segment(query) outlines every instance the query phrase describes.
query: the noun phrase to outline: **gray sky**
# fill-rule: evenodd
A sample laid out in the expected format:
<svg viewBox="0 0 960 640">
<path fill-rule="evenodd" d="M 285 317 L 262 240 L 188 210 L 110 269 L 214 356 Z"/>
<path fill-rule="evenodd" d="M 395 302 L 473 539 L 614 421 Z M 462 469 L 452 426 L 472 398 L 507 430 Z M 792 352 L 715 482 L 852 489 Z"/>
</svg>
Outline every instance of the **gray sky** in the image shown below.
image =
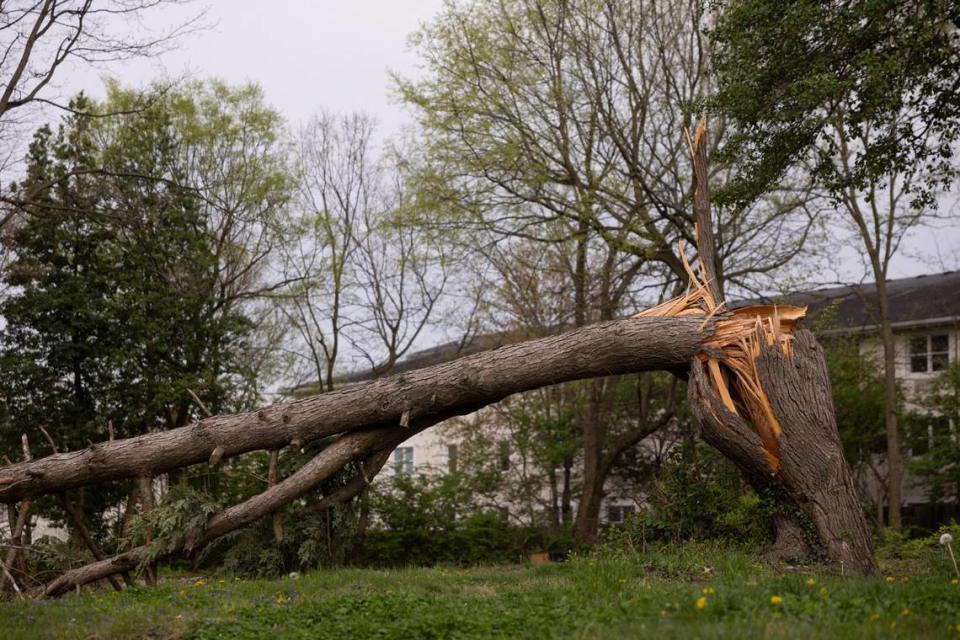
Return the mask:
<svg viewBox="0 0 960 640">
<path fill-rule="evenodd" d="M 207 18 L 212 28 L 184 38 L 175 49 L 152 61 L 138 60 L 99 70 L 76 66 L 59 85 L 65 95 L 83 89 L 96 96 L 102 95 L 101 76 L 108 72 L 126 84 L 141 86 L 161 77 L 216 77 L 231 83 L 255 81 L 263 87 L 267 101 L 281 111 L 294 128 L 320 109 L 342 112 L 364 111 L 378 118 L 382 136 L 395 135 L 409 119 L 404 107 L 391 100 L 390 70 L 409 76 L 417 73 L 417 59 L 407 45 L 408 35 L 437 12 L 444 0 L 209 0 Z M 891 277 L 901 277 L 960 268 L 960 239 L 958 195 L 956 191 L 942 199 L 942 212 L 953 217 L 953 223 L 915 231 L 903 246 L 893 265 Z M 837 273 L 823 273 L 822 281 L 862 279 L 859 256 L 859 243 L 844 243 L 831 263 Z M 189 14 L 164 9 L 171 25 Z M 199 4 L 185 11 L 196 11 Z"/>
<path fill-rule="evenodd" d="M 114 75 L 125 83 L 139 86 L 163 76 L 216 77 L 233 84 L 251 81 L 261 84 L 268 102 L 280 110 L 294 127 L 322 108 L 338 112 L 365 111 L 378 118 L 384 135 L 394 134 L 406 120 L 403 108 L 390 99 L 389 70 L 407 75 L 416 73 L 416 59 L 407 46 L 408 35 L 437 12 L 443 0 L 210 0 L 183 11 L 166 10 L 171 23 L 205 5 L 210 29 L 182 38 L 178 47 L 153 61 L 137 60 L 98 70 L 78 66 L 62 89 L 71 92 L 81 88 L 94 95 L 102 95 L 101 75 Z"/>
</svg>

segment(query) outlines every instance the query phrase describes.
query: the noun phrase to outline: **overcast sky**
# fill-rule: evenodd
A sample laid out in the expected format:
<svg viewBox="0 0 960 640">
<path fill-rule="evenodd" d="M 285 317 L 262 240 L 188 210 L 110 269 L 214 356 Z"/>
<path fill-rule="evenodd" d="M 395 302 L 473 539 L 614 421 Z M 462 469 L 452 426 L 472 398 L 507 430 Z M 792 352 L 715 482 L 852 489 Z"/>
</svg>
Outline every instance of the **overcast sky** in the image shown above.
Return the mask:
<svg viewBox="0 0 960 640">
<path fill-rule="evenodd" d="M 365 111 L 377 117 L 384 135 L 395 133 L 406 120 L 403 108 L 391 99 L 389 71 L 397 71 L 405 75 L 416 74 L 416 58 L 407 45 L 408 36 L 440 9 L 443 0 L 211 0 L 180 11 L 164 9 L 171 23 L 206 5 L 208 29 L 182 38 L 176 48 L 153 60 L 140 60 L 111 65 L 105 69 L 75 68 L 63 90 L 85 89 L 95 95 L 102 95 L 101 75 L 114 75 L 127 84 L 144 85 L 160 77 L 215 77 L 234 84 L 252 81 L 262 85 L 268 102 L 280 110 L 294 127 L 322 108 L 340 112 Z"/>
<path fill-rule="evenodd" d="M 397 133 L 410 119 L 404 108 L 391 98 L 390 70 L 409 76 L 417 73 L 417 59 L 407 46 L 408 35 L 437 12 L 443 0 L 211 0 L 205 3 L 210 29 L 182 38 L 177 47 L 155 60 L 140 60 L 99 70 L 76 66 L 59 85 L 64 94 L 83 89 L 96 96 L 102 95 L 101 75 L 108 73 L 131 85 L 143 86 L 160 77 L 217 77 L 230 83 L 257 82 L 263 87 L 268 102 L 281 111 L 294 128 L 322 108 L 338 112 L 364 111 L 377 117 L 383 137 Z M 960 268 L 960 229 L 954 226 L 918 230 L 902 248 L 891 272 L 893 278 Z M 857 244 L 849 243 L 832 262 L 839 272 L 823 275 L 822 281 L 861 279 Z M 960 213 L 955 192 L 943 200 L 943 211 L 958 219 Z M 188 14 L 164 9 L 171 24 Z"/>
</svg>

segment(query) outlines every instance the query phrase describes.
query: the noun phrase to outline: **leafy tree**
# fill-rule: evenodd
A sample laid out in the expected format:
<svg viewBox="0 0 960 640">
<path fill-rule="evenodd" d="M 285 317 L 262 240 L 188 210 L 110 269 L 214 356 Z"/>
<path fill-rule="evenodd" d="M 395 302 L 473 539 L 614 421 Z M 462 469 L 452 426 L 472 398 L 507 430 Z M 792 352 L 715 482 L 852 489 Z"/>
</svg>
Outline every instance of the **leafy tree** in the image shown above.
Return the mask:
<svg viewBox="0 0 960 640">
<path fill-rule="evenodd" d="M 38 130 L 28 152 L 26 177 L 17 188 L 28 189 L 43 185 L 35 197 L 47 208 L 60 211 L 59 215 L 28 218 L 4 239 L 18 255 L 3 274 L 3 283 L 18 292 L 4 300 L 0 312 L 5 321 L 0 358 L 3 374 L 4 407 L 10 422 L 4 431 L 7 450 L 15 451 L 21 430 L 27 430 L 35 446 L 44 441 L 38 427 L 45 425 L 56 435 L 61 448 L 81 447 L 98 438 L 104 428 L 101 391 L 114 383 L 113 363 L 120 348 L 115 331 L 117 325 L 108 314 L 117 288 L 115 266 L 119 253 L 108 229 L 85 213 L 102 205 L 103 194 L 96 181 L 80 172 L 96 164 L 97 147 L 91 119 L 70 115 L 54 134 L 48 126 Z M 89 101 L 81 95 L 70 104 L 89 109 Z"/>
<path fill-rule="evenodd" d="M 952 173 L 953 144 L 960 132 L 960 9 L 951 0 L 857 0 L 850 2 L 727 0 L 714 3 L 721 9 L 711 36 L 716 44 L 715 63 L 719 84 L 715 105 L 743 125 L 733 136 L 727 153 L 735 154 L 740 162 L 737 197 L 747 200 L 771 188 L 795 162 L 806 158 L 810 149 L 822 143 L 833 144 L 838 115 L 850 137 L 863 141 L 862 150 L 845 181 L 848 186 L 861 187 L 871 176 L 914 171 L 923 164 L 928 182 L 915 185 L 914 197 L 930 205 L 944 179 Z M 817 170 L 833 174 L 828 157 L 816 158 Z"/>
<path fill-rule="evenodd" d="M 0 305 L 4 325 L 0 333 L 2 437 L 12 451 L 21 433 L 28 433 L 36 455 L 48 448 L 43 426 L 61 451 L 81 448 L 114 434 L 121 437 L 181 426 L 209 411 L 223 412 L 243 408 L 258 398 L 265 362 L 257 298 L 276 285 L 267 279 L 290 183 L 277 114 L 264 105 L 257 87 L 230 88 L 219 83 L 189 85 L 181 91 L 142 94 L 110 84 L 106 102 L 97 105 L 80 96 L 55 134 L 46 126 L 37 131 L 27 159 L 27 176 L 14 190 L 31 200 L 9 226 L 5 239 L 14 258 L 2 278 L 11 293 Z M 89 511 L 97 517 L 118 498 L 113 491 L 87 495 Z M 128 112 L 125 118 L 90 118 L 82 114 Z"/>
<path fill-rule="evenodd" d="M 843 214 L 839 219 L 861 242 L 877 291 L 875 314 L 884 348 L 889 525 L 899 527 L 903 468 L 897 410 L 894 342 L 886 285 L 891 261 L 905 235 L 934 211 L 937 195 L 956 175 L 951 161 L 960 119 L 960 38 L 957 3 L 944 0 L 825 2 L 806 0 L 785 3 L 760 0 L 733 0 L 725 3 L 712 36 L 716 44 L 718 91 L 713 104 L 738 125 L 725 153 L 737 163 L 738 178 L 727 191 L 727 200 L 746 203 L 775 187 L 791 167 L 809 166 L 821 187 Z"/>
</svg>

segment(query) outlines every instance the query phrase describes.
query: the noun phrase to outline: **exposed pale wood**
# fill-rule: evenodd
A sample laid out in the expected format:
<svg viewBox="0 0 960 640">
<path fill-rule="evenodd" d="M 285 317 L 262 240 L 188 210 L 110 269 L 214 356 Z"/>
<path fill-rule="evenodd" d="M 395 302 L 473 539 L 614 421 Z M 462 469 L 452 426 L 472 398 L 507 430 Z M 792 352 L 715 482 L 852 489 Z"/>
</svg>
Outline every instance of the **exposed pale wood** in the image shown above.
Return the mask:
<svg viewBox="0 0 960 640">
<path fill-rule="evenodd" d="M 771 472 L 761 436 L 740 416 L 728 411 L 712 387 L 710 376 L 703 362 L 692 365 L 688 390 L 691 408 L 700 421 L 704 439 L 733 461 L 753 484 L 759 486 L 771 482 L 784 490 L 791 500 L 810 517 L 832 560 L 843 562 L 848 572 L 872 575 L 877 571 L 871 537 L 839 439 L 831 397 L 829 380 L 822 349 L 810 332 L 796 331 L 790 355 L 775 345 L 762 344 L 756 361 L 758 376 L 769 397 L 770 405 L 783 427 L 780 443 L 780 461 L 776 472 Z"/>
</svg>

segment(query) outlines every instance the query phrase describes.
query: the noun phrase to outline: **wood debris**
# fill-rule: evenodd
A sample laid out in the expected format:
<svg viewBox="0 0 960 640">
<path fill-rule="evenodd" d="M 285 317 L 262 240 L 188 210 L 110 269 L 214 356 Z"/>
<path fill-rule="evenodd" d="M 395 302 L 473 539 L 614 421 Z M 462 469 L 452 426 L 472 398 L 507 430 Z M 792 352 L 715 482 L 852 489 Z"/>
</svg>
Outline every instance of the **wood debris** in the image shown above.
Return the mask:
<svg viewBox="0 0 960 640">
<path fill-rule="evenodd" d="M 706 366 L 714 390 L 728 411 L 749 421 L 755 428 L 763 444 L 771 471 L 776 472 L 780 463 L 780 450 L 779 441 L 782 431 L 759 377 L 756 363 L 762 347 L 777 347 L 787 357 L 791 356 L 792 332 L 799 320 L 805 316 L 807 308 L 787 305 L 755 305 L 725 310 L 723 302 L 717 302 L 708 285 L 702 270 L 698 277 L 687 260 L 681 243 L 680 255 L 689 277 L 690 284 L 684 294 L 636 314 L 632 317 L 676 317 L 703 316 L 705 324 L 711 318 L 715 320 L 715 333 L 703 343 L 704 349 L 696 358 Z"/>
</svg>

